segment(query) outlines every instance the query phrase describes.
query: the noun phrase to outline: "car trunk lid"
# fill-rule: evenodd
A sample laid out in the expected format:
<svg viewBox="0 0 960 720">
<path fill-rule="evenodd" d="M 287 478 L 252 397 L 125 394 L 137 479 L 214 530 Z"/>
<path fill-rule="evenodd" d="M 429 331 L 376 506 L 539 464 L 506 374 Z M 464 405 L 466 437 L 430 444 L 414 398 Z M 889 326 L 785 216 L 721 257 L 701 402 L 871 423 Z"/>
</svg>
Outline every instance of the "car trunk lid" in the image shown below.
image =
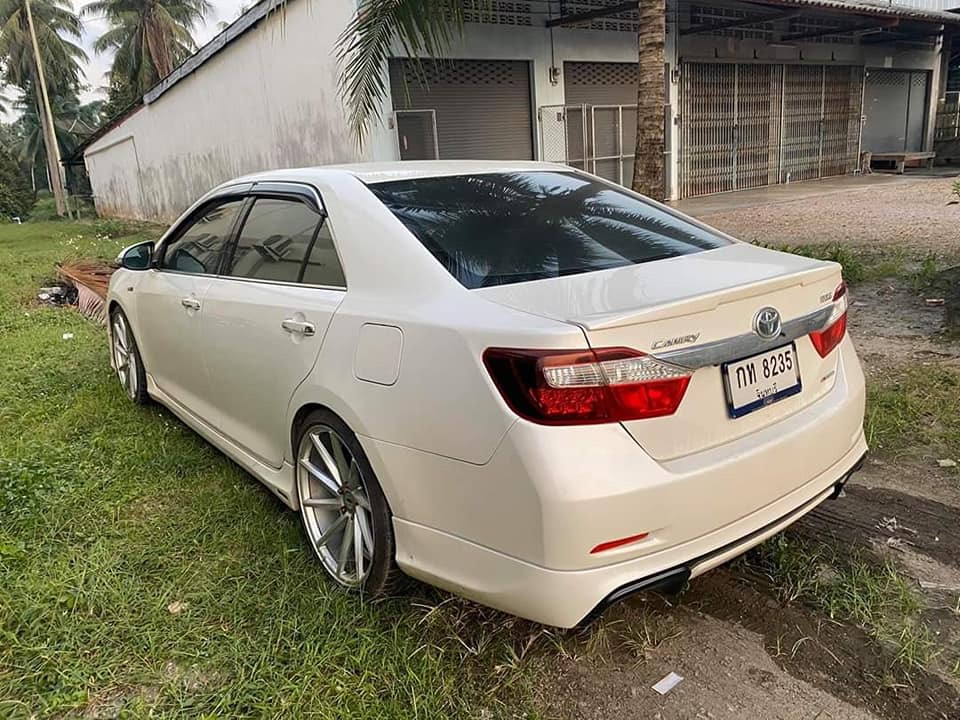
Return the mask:
<svg viewBox="0 0 960 720">
<path fill-rule="evenodd" d="M 839 265 L 738 243 L 710 251 L 604 271 L 481 289 L 474 291 L 495 303 L 580 326 L 591 347 L 629 347 L 690 368 L 692 375 L 686 394 L 677 411 L 670 416 L 625 422 L 625 428 L 654 459 L 667 460 L 685 456 L 743 437 L 798 411 L 825 395 L 833 385 L 838 352 L 821 358 L 806 335 L 827 317 L 840 277 Z M 800 389 L 796 393 L 738 417 L 732 417 L 721 365 L 753 355 L 756 351 L 791 344 L 789 337 L 763 341 L 752 330 L 757 311 L 769 307 L 777 309 L 787 329 L 802 330 L 793 342 L 800 373 Z"/>
</svg>

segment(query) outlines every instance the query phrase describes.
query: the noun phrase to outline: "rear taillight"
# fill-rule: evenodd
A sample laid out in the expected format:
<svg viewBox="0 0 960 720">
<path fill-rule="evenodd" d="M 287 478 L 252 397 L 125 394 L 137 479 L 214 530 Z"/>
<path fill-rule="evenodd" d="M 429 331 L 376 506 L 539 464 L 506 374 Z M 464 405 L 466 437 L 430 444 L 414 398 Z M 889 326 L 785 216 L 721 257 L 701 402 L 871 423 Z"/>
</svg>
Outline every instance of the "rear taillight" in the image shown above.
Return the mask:
<svg viewBox="0 0 960 720">
<path fill-rule="evenodd" d="M 519 415 L 536 423 L 556 425 L 617 422 L 672 415 L 679 407 L 690 379 L 689 372 L 629 348 L 605 348 L 596 350 L 564 351 L 489 348 L 484 353 L 483 360 L 504 400 Z"/>
<path fill-rule="evenodd" d="M 846 332 L 847 318 L 847 289 L 845 283 L 841 283 L 836 290 L 833 297 L 833 308 L 830 316 L 826 322 L 823 330 L 810 333 L 812 343 L 820 356 L 825 357 L 841 342 Z"/>
</svg>

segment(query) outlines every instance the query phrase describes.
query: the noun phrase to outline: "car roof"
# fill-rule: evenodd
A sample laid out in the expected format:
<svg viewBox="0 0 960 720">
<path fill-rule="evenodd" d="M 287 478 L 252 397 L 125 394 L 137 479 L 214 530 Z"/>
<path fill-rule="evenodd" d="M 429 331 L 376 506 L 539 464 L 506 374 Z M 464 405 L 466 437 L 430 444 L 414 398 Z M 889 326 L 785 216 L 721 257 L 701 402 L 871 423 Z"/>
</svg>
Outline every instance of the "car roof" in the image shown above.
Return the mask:
<svg viewBox="0 0 960 720">
<path fill-rule="evenodd" d="M 429 161 L 404 161 L 357 163 L 296 168 L 284 170 L 273 170 L 239 178 L 231 183 L 246 181 L 264 182 L 294 179 L 307 180 L 311 177 L 329 177 L 333 175 L 352 175 L 366 184 L 396 180 L 463 175 L 516 172 L 572 172 L 573 168 L 563 164 L 531 161 L 433 160 Z"/>
</svg>

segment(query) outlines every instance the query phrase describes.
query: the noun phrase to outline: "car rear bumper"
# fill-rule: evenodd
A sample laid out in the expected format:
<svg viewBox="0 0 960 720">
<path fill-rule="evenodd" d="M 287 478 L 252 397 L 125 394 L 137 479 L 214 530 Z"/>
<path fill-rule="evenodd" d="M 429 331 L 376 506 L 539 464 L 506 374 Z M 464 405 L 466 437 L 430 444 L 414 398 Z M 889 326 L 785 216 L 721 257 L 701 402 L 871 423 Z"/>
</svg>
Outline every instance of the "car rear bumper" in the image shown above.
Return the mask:
<svg viewBox="0 0 960 720">
<path fill-rule="evenodd" d="M 779 532 L 833 495 L 860 465 L 867 449 L 862 432 L 848 452 L 827 470 L 789 494 L 747 516 L 694 540 L 630 560 L 583 570 L 553 570 L 524 561 L 451 534 L 412 522 L 394 518 L 399 566 L 409 575 L 490 606 L 540 623 L 561 627 L 572 627 L 600 613 L 608 606 L 640 590 L 668 588 L 701 574 L 737 556 Z"/>
<path fill-rule="evenodd" d="M 842 343 L 833 387 L 821 399 L 793 414 L 741 438 L 675 460 L 656 461 L 618 424 L 545 428 L 519 419 L 509 430 L 487 464 L 473 464 L 365 437 L 360 438 L 393 511 L 397 544 L 397 563 L 410 575 L 484 603 L 541 622 L 563 626 L 575 624 L 618 589 L 677 568 L 687 568 L 691 577 L 714 567 L 773 534 L 829 496 L 867 451 L 862 427 L 865 399 L 864 378 L 849 338 Z M 601 552 L 590 552 L 600 544 L 644 533 L 643 539 Z"/>
</svg>

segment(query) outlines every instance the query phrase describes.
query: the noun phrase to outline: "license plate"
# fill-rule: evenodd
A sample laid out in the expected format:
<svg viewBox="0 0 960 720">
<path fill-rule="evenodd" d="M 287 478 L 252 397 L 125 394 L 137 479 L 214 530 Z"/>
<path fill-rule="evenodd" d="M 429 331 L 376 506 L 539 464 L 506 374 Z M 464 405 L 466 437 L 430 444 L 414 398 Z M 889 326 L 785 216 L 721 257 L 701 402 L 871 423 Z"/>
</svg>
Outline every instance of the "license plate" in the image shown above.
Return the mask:
<svg viewBox="0 0 960 720">
<path fill-rule="evenodd" d="M 721 370 L 725 386 L 729 415 L 735 419 L 782 399 L 801 392 L 801 382 L 794 343 L 766 351 L 738 361 L 722 364 Z"/>
</svg>

